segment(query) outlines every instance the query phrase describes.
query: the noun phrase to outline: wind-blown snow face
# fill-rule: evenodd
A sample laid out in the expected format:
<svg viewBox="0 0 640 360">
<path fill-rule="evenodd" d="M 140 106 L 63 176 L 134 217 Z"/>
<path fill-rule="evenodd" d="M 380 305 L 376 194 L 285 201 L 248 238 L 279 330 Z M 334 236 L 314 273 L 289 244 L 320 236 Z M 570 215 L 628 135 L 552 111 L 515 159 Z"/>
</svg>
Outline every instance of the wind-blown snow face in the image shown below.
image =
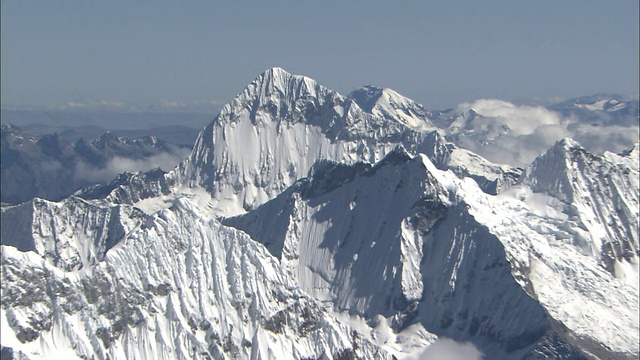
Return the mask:
<svg viewBox="0 0 640 360">
<path fill-rule="evenodd" d="M 66 354 L 73 357 L 186 359 L 195 357 L 264 359 L 273 358 L 347 358 L 352 357 L 389 358 L 386 353 L 363 340 L 348 327 L 339 323 L 296 287 L 281 270 L 277 261 L 260 245 L 252 241 L 245 234 L 206 217 L 186 199 L 180 199 L 171 208 L 149 217 L 132 216 L 127 219 L 136 225 L 97 262 L 75 272 L 57 259 L 68 252 L 60 241 L 55 249 L 36 247 L 27 253 L 6 245 L 6 239 L 19 238 L 20 231 L 31 229 L 31 224 L 16 224 L 13 234 L 3 234 L 2 259 L 2 345 L 35 359 Z M 34 218 L 52 217 L 49 223 L 39 223 L 41 231 L 59 231 L 64 222 L 83 224 L 82 218 L 93 212 L 101 213 L 103 209 L 83 202 L 83 210 L 72 200 L 63 203 L 47 205 L 58 209 L 57 215 L 42 207 L 34 209 Z M 77 243 L 81 254 L 92 248 L 91 242 Z M 22 208 L 6 208 L 6 216 L 20 215 Z M 109 218 L 91 220 L 97 227 L 110 223 Z"/>
<path fill-rule="evenodd" d="M 463 180 L 439 170 L 423 155 L 415 158 L 396 150 L 375 166 L 323 165 L 313 169 L 308 180 L 301 181 L 280 196 L 243 216 L 226 219 L 226 223 L 244 230 L 256 240 L 265 244 L 302 288 L 317 298 L 332 302 L 336 309 L 358 314 L 370 320 L 379 315 L 389 318 L 397 332 L 414 323 L 422 324 L 428 331 L 461 341 L 472 340 L 487 356 L 579 356 L 578 349 L 600 356 L 634 357 L 638 352 L 637 290 L 609 274 L 597 262 L 584 257 L 575 242 L 580 240 L 568 219 L 565 204 L 555 198 L 535 193 L 527 186 L 520 185 L 497 197 L 484 194 L 471 179 Z M 588 319 L 596 319 L 600 328 L 594 328 Z M 612 295 L 616 300 L 603 301 Z"/>
</svg>

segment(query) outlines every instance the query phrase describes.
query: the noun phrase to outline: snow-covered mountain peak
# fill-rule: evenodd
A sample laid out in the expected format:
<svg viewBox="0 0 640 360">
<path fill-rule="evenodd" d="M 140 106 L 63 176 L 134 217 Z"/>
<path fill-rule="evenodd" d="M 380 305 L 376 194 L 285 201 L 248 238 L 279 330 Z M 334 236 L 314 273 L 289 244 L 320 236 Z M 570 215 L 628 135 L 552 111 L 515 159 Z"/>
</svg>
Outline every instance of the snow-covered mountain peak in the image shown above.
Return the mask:
<svg viewBox="0 0 640 360">
<path fill-rule="evenodd" d="M 283 69 L 283 68 L 276 66 L 266 70 L 261 74 L 260 73 L 259 78 L 282 78 L 287 77 L 294 76 Z"/>
<path fill-rule="evenodd" d="M 574 140 L 570 138 L 564 138 L 559 140 L 558 140 L 552 149 L 557 150 L 555 149 L 570 150 L 576 148 L 582 148 L 580 144 Z"/>
<path fill-rule="evenodd" d="M 377 87 L 370 85 L 365 85 L 349 93 L 348 97 L 354 100 L 358 104 L 360 108 L 369 113 L 370 113 L 375 106 L 377 102 L 382 96 L 385 89 Z"/>
<path fill-rule="evenodd" d="M 545 193 L 565 203 L 564 211 L 569 217 L 565 227 L 570 228 L 576 238 L 574 244 L 586 255 L 592 256 L 610 272 L 619 278 L 623 276 L 616 264 L 622 262 L 637 263 L 637 258 L 640 254 L 638 221 L 639 211 L 639 170 L 637 154 L 637 146 L 630 150 L 620 154 L 606 153 L 602 156 L 591 154 L 572 139 L 562 139 L 544 154 L 535 159 L 531 165 L 527 167 L 521 179 L 521 183 L 528 185 L 534 192 Z"/>
<path fill-rule="evenodd" d="M 240 92 L 232 102 L 224 106 L 216 119 L 218 122 L 235 121 L 247 115 L 258 124 L 271 120 L 290 120 L 295 121 L 300 119 L 302 114 L 312 105 L 318 105 L 323 102 L 322 98 L 333 92 L 321 86 L 314 80 L 304 76 L 290 74 L 277 66 L 265 71 L 257 77 Z"/>
<path fill-rule="evenodd" d="M 637 100 L 630 100 L 626 99 L 622 96 L 615 94 L 595 94 L 595 95 L 579 97 L 567 100 L 561 103 L 550 106 L 557 109 L 568 108 L 582 109 L 590 111 L 613 112 L 621 111 L 628 107 L 633 106 L 635 102 L 637 105 Z"/>
<path fill-rule="evenodd" d="M 339 94 L 304 76 L 292 75 L 279 68 L 273 68 L 260 75 L 251 83 L 230 103 L 225 105 L 217 117 L 199 136 L 188 160 L 181 165 L 178 172 L 179 183 L 191 186 L 201 186 L 213 195 L 214 200 L 230 204 L 223 213 L 228 215 L 240 213 L 264 203 L 304 176 L 317 160 L 325 159 L 347 164 L 362 162 L 372 164 L 381 159 L 396 146 L 402 145 L 412 154 L 425 153 L 439 166 L 443 168 L 448 157 L 444 140 L 433 132 L 425 132 L 426 111 L 420 106 L 390 90 L 380 90 L 382 94 L 373 114 L 363 111 L 354 100 Z"/>
<path fill-rule="evenodd" d="M 314 80 L 304 76 L 291 74 L 279 67 L 275 67 L 265 71 L 256 78 L 252 83 L 257 85 L 258 88 L 267 89 L 271 91 L 275 90 L 284 93 L 288 92 L 291 84 L 307 85 L 311 88 L 315 87 L 317 84 Z M 302 89 L 309 91 L 312 89 Z"/>
<path fill-rule="evenodd" d="M 546 153 L 541 155 L 532 162 L 526 169 L 521 181 L 526 184 L 531 186 L 534 191 L 546 192 L 555 197 L 567 202 L 571 202 L 574 198 L 572 189 L 574 185 L 572 173 L 578 171 L 586 165 L 585 161 L 590 162 L 587 157 L 596 162 L 597 160 L 594 155 L 587 152 L 574 140 L 567 138 L 563 138 L 555 143 Z"/>
<path fill-rule="evenodd" d="M 638 143 L 632 148 L 617 154 L 606 152 L 602 155 L 596 155 L 586 151 L 577 141 L 567 138 L 560 140 L 545 153 L 536 158 L 525 170 L 520 182 L 531 186 L 534 191 L 545 192 L 563 201 L 570 203 L 579 198 L 580 188 L 594 181 L 599 181 L 598 176 L 604 176 L 602 185 L 607 185 L 612 180 L 626 181 L 630 172 L 637 173 L 639 167 L 638 162 L 633 155 L 638 153 Z"/>
<path fill-rule="evenodd" d="M 366 112 L 386 119 L 392 121 L 397 121 L 410 128 L 417 131 L 427 131 L 436 129 L 430 120 L 432 114 L 421 105 L 391 89 L 374 87 L 375 86 L 366 85 L 351 92 L 348 97 L 352 99 Z"/>
<path fill-rule="evenodd" d="M 204 189 L 211 197 L 210 207 L 214 213 L 225 216 L 235 215 L 254 208 L 272 198 L 306 175 L 314 162 L 324 159 L 346 164 L 361 162 L 371 164 L 380 160 L 397 145 L 403 146 L 412 156 L 423 152 L 439 169 L 450 168 L 460 177 L 472 176 L 486 192 L 495 193 L 511 184 L 520 171 L 491 164 L 487 161 L 455 147 L 447 145 L 443 136 L 429 127 L 429 112 L 420 105 L 392 90 L 367 86 L 351 94 L 355 97 L 368 97 L 374 102 L 370 112 L 363 110 L 353 98 L 345 97 L 305 76 L 293 75 L 277 67 L 268 70 L 258 76 L 237 95 L 199 135 L 189 157 L 174 170 L 164 175 L 165 180 L 147 176 L 135 177 L 110 187 L 93 189 L 90 198 L 115 190 L 111 197 L 115 202 L 132 204 L 155 195 L 164 196 L 171 192 L 190 192 L 195 188 Z M 91 155 L 119 140 L 112 133 L 94 142 L 80 141 L 75 145 L 76 151 Z M 157 139 L 149 138 L 144 141 L 155 143 Z M 152 186 L 147 186 L 143 178 L 151 181 Z"/>
<path fill-rule="evenodd" d="M 582 123 L 595 124 L 599 126 L 623 126 L 637 129 L 638 121 L 638 114 L 639 102 L 637 98 L 631 99 L 622 96 L 609 94 L 598 94 L 594 95 L 571 99 L 547 107 L 547 108 L 560 114 L 565 117 L 575 119 Z"/>
</svg>

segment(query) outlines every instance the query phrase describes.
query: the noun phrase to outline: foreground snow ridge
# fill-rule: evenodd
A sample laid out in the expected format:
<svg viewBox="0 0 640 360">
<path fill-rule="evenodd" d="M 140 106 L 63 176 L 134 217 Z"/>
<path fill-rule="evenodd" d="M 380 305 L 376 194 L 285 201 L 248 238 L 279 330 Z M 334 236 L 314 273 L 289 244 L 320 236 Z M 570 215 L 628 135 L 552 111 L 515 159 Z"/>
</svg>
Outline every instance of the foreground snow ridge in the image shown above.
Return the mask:
<svg viewBox="0 0 640 360">
<path fill-rule="evenodd" d="M 148 217 L 140 216 L 135 228 L 110 249 L 99 263 L 81 270 L 67 271 L 54 266 L 50 261 L 42 261 L 35 252 L 20 252 L 12 247 L 4 246 L 2 257 L 3 279 L 7 279 L 3 292 L 3 326 L 2 345 L 21 351 L 31 358 L 52 358 L 63 352 L 79 356 L 105 358 L 177 358 L 184 359 L 196 357 L 285 358 L 320 358 L 322 354 L 331 354 L 335 359 L 344 354 L 368 358 L 388 358 L 385 352 L 360 339 L 355 332 L 337 321 L 312 299 L 299 290 L 283 273 L 277 261 L 259 244 L 252 241 L 242 232 L 223 226 L 216 220 L 206 218 L 188 199 L 178 199 L 171 208 Z"/>
<path fill-rule="evenodd" d="M 2 209 L 2 274 L 1 339 L 3 357 L 42 359 L 65 355 L 71 358 L 254 359 L 382 359 L 468 355 L 475 358 L 637 358 L 639 354 L 638 295 L 638 146 L 619 154 L 593 155 L 568 138 L 560 141 L 523 170 L 495 164 L 446 142 L 436 127 L 438 116 L 394 91 L 367 86 L 343 96 L 308 79 L 274 67 L 253 80 L 201 133 L 190 156 L 173 171 L 124 174 L 107 185 L 91 187 L 57 203 L 39 199 Z"/>
</svg>

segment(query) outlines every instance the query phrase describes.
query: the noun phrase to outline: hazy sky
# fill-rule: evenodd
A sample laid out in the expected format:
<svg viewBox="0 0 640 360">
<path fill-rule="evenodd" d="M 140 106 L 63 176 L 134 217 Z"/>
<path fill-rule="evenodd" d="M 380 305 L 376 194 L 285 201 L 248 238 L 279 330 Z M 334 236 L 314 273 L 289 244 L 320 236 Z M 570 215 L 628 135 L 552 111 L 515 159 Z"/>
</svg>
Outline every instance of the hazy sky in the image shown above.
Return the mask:
<svg viewBox="0 0 640 360">
<path fill-rule="evenodd" d="M 344 93 L 365 84 L 391 88 L 431 108 L 441 108 L 480 98 L 499 98 L 517 102 L 558 97 L 571 97 L 602 92 L 638 96 L 638 0 L 602 1 L 575 0 L 531 1 L 327 1 L 305 2 L 283 1 L 247 2 L 118 0 L 102 1 L 57 1 L 3 0 L 1 12 L 2 28 L 1 96 L 3 106 L 29 105 L 54 106 L 73 101 L 110 101 L 145 104 L 167 101 L 228 101 L 261 72 L 270 67 L 279 66 L 292 73 L 310 76 L 324 85 Z"/>
</svg>

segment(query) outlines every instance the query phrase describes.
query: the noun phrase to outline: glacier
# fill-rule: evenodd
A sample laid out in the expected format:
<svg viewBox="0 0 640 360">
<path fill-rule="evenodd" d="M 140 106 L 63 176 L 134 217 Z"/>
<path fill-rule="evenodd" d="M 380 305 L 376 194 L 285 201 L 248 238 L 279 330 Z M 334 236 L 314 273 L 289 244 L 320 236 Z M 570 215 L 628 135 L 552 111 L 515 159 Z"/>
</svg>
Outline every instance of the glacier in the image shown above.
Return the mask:
<svg viewBox="0 0 640 360">
<path fill-rule="evenodd" d="M 266 70 L 237 95 L 199 135 L 190 156 L 173 170 L 122 174 L 109 183 L 85 188 L 58 202 L 38 199 L 2 208 L 2 353 L 37 359 L 64 354 L 75 358 L 204 358 L 291 359 L 413 358 L 438 341 L 466 343 L 489 358 L 635 358 L 639 355 L 638 264 L 638 146 L 621 153 L 592 154 L 571 139 L 563 139 L 523 169 L 494 163 L 446 141 L 443 114 L 432 112 L 392 90 L 366 86 L 343 96 L 307 78 L 276 68 Z"/>
</svg>

